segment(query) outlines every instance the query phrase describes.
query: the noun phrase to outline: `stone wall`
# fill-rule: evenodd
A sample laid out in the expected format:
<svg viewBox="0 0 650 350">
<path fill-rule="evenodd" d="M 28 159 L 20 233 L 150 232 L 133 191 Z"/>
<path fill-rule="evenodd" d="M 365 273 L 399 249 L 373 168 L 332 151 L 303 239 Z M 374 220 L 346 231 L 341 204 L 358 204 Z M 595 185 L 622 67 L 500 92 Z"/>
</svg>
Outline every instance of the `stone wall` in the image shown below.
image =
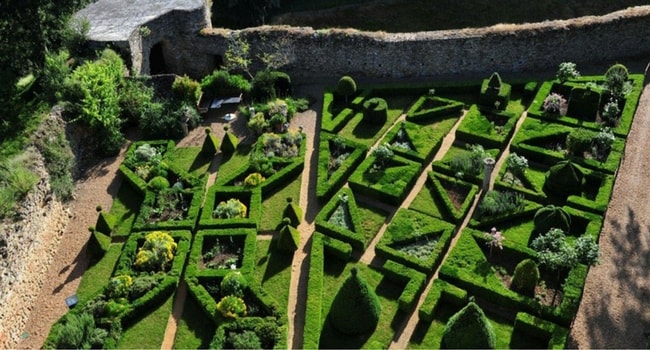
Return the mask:
<svg viewBox="0 0 650 350">
<path fill-rule="evenodd" d="M 594 16 L 521 25 L 497 25 L 485 28 L 408 33 L 361 32 L 354 30 L 314 30 L 308 27 L 262 27 L 237 31 L 206 28 L 199 33 L 189 31 L 173 32 L 173 23 L 188 23 L 180 20 L 167 19 L 148 25 L 155 32 L 160 31 L 169 44 L 165 48 L 169 71 L 176 73 L 184 73 L 200 78 L 215 68 L 215 56 L 223 56 L 227 46 L 226 39 L 232 34 L 240 35 L 248 40 L 252 49 L 277 43 L 291 60 L 283 69 L 295 77 L 329 77 L 350 74 L 356 77 L 375 77 L 396 78 L 498 72 L 529 72 L 554 69 L 560 62 L 571 61 L 580 64 L 592 62 L 615 62 L 623 58 L 650 55 L 650 5 L 615 12 L 601 17 Z M 141 45 L 145 51 L 148 45 Z"/>
</svg>

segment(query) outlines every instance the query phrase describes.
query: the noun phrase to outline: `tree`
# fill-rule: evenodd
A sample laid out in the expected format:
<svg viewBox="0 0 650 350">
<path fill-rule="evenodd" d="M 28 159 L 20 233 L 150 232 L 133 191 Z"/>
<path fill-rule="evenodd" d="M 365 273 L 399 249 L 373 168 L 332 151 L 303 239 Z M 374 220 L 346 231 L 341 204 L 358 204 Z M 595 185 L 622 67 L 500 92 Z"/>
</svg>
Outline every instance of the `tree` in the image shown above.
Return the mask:
<svg viewBox="0 0 650 350">
<path fill-rule="evenodd" d="M 576 64 L 571 62 L 563 62 L 559 64 L 558 70 L 556 74 L 557 79 L 563 84 L 567 81 L 571 79 L 577 79 L 580 75 L 576 67 Z"/>
<path fill-rule="evenodd" d="M 537 285 L 540 275 L 537 265 L 532 259 L 525 259 L 516 265 L 510 288 L 515 291 L 527 296 L 534 297 L 536 285 Z"/>
<path fill-rule="evenodd" d="M 626 67 L 622 64 L 614 64 L 609 68 L 605 74 L 605 78 L 606 80 L 605 85 L 614 100 L 618 101 L 623 99 L 627 94 L 631 88 L 631 85 L 628 80 L 628 71 Z"/>
<path fill-rule="evenodd" d="M 376 160 L 376 164 L 377 164 L 379 168 L 383 169 L 387 166 L 389 161 L 394 157 L 394 153 L 391 149 L 389 144 L 385 143 L 376 148 L 372 153 Z"/>
<path fill-rule="evenodd" d="M 351 77 L 346 75 L 341 77 L 338 82 L 336 90 L 337 93 L 345 97 L 346 104 L 348 101 L 348 97 L 354 95 L 357 90 L 356 81 Z"/>
</svg>

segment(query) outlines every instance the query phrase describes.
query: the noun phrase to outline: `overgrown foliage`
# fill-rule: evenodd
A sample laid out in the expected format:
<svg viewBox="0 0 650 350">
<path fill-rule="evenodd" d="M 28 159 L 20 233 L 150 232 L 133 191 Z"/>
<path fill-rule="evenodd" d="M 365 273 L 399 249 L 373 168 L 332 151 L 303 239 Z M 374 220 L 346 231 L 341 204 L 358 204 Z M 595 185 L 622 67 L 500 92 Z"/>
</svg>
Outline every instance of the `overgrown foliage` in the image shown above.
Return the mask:
<svg viewBox="0 0 650 350">
<path fill-rule="evenodd" d="M 563 62 L 559 64 L 559 66 L 556 75 L 557 78 L 560 82 L 562 84 L 569 80 L 579 78 L 580 74 L 575 63 L 571 62 Z"/>
<path fill-rule="evenodd" d="M 146 235 L 144 243 L 138 251 L 134 265 L 135 268 L 142 271 L 150 271 L 154 272 L 167 270 L 170 266 L 177 248 L 177 244 L 168 232 L 159 231 L 155 231 Z"/>
</svg>

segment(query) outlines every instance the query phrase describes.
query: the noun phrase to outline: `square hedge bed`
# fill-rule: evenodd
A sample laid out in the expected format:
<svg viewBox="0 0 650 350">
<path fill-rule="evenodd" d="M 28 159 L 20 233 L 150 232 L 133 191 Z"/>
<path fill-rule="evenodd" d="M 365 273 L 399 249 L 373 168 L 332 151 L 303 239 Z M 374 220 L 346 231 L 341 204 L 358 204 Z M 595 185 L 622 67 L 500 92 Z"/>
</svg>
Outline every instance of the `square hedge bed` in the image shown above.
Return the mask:
<svg viewBox="0 0 650 350">
<path fill-rule="evenodd" d="M 452 223 L 460 223 L 467 214 L 480 188 L 476 185 L 453 177 L 430 171 L 427 175 L 427 181 L 411 204 L 408 208 Z"/>
<path fill-rule="evenodd" d="M 208 189 L 207 195 L 200 218 L 199 225 L 202 229 L 213 228 L 231 228 L 244 227 L 257 229 L 259 227 L 262 211 L 262 196 L 260 188 L 246 189 L 242 187 L 222 186 L 215 184 Z M 222 218 L 214 217 L 214 212 L 219 204 L 227 202 L 233 198 L 241 202 L 246 208 L 246 215 L 242 218 Z"/>
<path fill-rule="evenodd" d="M 377 255 L 388 260 L 393 260 L 427 274 L 432 272 L 441 262 L 455 232 L 455 225 L 409 209 L 400 209 L 394 217 L 374 249 Z"/>
<path fill-rule="evenodd" d="M 511 276 L 517 263 L 525 259 L 534 259 L 536 255 L 531 249 L 521 249 L 520 243 L 514 242 L 515 238 L 506 229 L 504 233 L 505 239 L 502 250 L 495 250 L 490 254 L 484 232 L 468 228 L 461 232 L 459 239 L 440 269 L 438 277 L 467 291 L 467 293 L 484 300 L 489 300 L 494 304 L 511 311 L 518 312 L 524 312 L 538 316 L 543 319 L 568 328 L 576 313 L 582 296 L 582 292 L 589 267 L 580 264 L 567 273 L 565 282 L 557 287 L 561 292 L 561 300 L 559 305 L 550 305 L 542 302 L 535 298 L 521 294 L 510 289 L 504 284 L 497 273 L 497 266 L 505 271 Z M 542 278 L 546 286 L 557 286 L 559 282 L 555 273 L 550 273 L 541 268 Z"/>
<path fill-rule="evenodd" d="M 413 307 L 417 301 L 417 297 L 423 288 L 425 280 L 424 275 L 390 261 L 386 267 L 376 268 L 349 261 L 349 255 L 340 255 L 341 247 L 345 247 L 345 243 L 339 241 L 316 232 L 314 233 L 310 259 L 306 312 L 303 347 L 312 349 L 321 348 L 387 348 L 396 334 L 395 325 L 405 321 L 407 314 L 404 309 Z M 331 324 L 329 317 L 334 300 L 340 287 L 350 275 L 352 268 L 358 269 L 358 274 L 378 296 L 381 308 L 378 324 L 373 331 L 358 335 L 346 335 L 336 330 Z"/>
<path fill-rule="evenodd" d="M 524 312 L 518 312 L 514 310 L 505 310 L 497 305 L 492 304 L 489 299 L 476 300 L 486 315 L 495 332 L 496 347 L 505 349 L 532 348 L 564 349 L 569 330 L 567 328 Z M 450 317 L 466 305 L 469 300 L 467 291 L 441 279 L 435 279 L 418 312 L 420 320 L 409 342 L 409 348 L 416 349 L 424 349 L 441 348 L 441 340 L 444 329 Z"/>
<path fill-rule="evenodd" d="M 187 189 L 168 189 L 158 192 L 147 190 L 138 214 L 133 224 L 133 229 L 138 231 L 145 230 L 175 229 L 178 230 L 194 230 L 199 214 L 203 200 L 204 188 L 199 186 Z M 162 203 L 170 204 L 169 207 Z"/>
<path fill-rule="evenodd" d="M 256 238 L 257 234 L 254 229 L 246 228 L 232 228 L 230 229 L 210 229 L 198 231 L 195 237 L 189 259 L 185 274 L 190 277 L 203 276 L 213 277 L 218 276 L 223 277 L 229 272 L 233 270 L 232 266 L 218 263 L 210 267 L 209 262 L 219 262 L 221 258 L 232 259 L 235 269 L 240 271 L 246 276 L 253 274 L 256 248 Z M 211 252 L 210 257 L 205 257 L 207 252 Z"/>
<path fill-rule="evenodd" d="M 483 181 L 484 165 L 482 162 L 478 167 L 476 176 L 475 174 L 465 173 L 461 175 L 457 174 L 452 165 L 456 160 L 468 157 L 472 152 L 467 148 L 471 145 L 460 141 L 455 141 L 440 160 L 433 161 L 432 168 L 434 172 L 446 175 L 452 177 L 456 177 L 464 181 L 481 186 Z M 483 145 L 482 145 L 486 153 L 496 160 L 498 158 L 502 151 L 498 149 L 491 149 L 487 148 Z"/>
<path fill-rule="evenodd" d="M 527 118 L 513 139 L 510 148 L 511 151 L 525 157 L 530 161 L 551 166 L 560 161 L 565 159 L 569 159 L 573 162 L 589 169 L 598 170 L 611 174 L 615 173 L 618 168 L 620 162 L 624 151 L 625 143 L 625 139 L 619 136 L 614 136 L 616 137 L 609 152 L 604 160 L 599 160 L 590 156 L 576 155 L 569 154 L 566 149 L 567 137 L 575 128 L 575 127 L 565 125 L 549 121 L 532 118 Z"/>
<path fill-rule="evenodd" d="M 382 169 L 375 169 L 376 156 L 371 155 L 363 162 L 351 176 L 349 180 L 350 187 L 357 193 L 363 194 L 389 204 L 398 205 L 402 202 L 412 187 L 420 173 L 421 169 L 421 164 L 399 156 L 394 156 L 386 167 Z"/>
<path fill-rule="evenodd" d="M 517 102 L 511 101 L 506 111 L 487 108 L 482 108 L 477 105 L 472 105 L 465 115 L 461 123 L 456 131 L 456 138 L 470 144 L 481 144 L 488 148 L 493 148 L 504 149 L 508 141 L 514 132 L 516 124 L 523 112 L 523 106 Z"/>
<path fill-rule="evenodd" d="M 321 132 L 320 137 L 320 142 L 318 154 L 317 198 L 321 201 L 328 200 L 347 180 L 350 175 L 365 158 L 367 151 L 367 147 L 342 137 L 325 132 Z"/>
<path fill-rule="evenodd" d="M 432 158 L 441 146 L 443 138 L 449 131 L 455 122 L 456 118 L 444 119 L 436 125 L 422 125 L 404 121 L 394 126 L 386 135 L 381 143 L 389 145 L 395 154 L 403 157 L 423 164 Z"/>
<path fill-rule="evenodd" d="M 595 113 L 602 111 L 602 107 L 609 101 L 609 96 L 603 87 L 605 80 L 604 76 L 584 76 L 561 85 L 558 80 L 546 81 L 541 86 L 528 111 L 528 116 L 535 118 L 554 121 L 570 126 L 588 128 L 595 130 L 599 130 L 601 126 L 597 121 Z M 625 138 L 629 132 L 642 90 L 643 90 L 644 74 L 629 74 L 628 78 L 632 85 L 632 89 L 625 99 L 623 106 L 620 106 L 621 113 L 618 124 L 612 129 L 616 136 Z M 580 102 L 580 106 L 573 108 L 570 101 L 567 115 L 559 116 L 546 114 L 543 108 L 543 103 L 545 98 L 552 92 L 561 94 L 567 101 L 569 100 L 573 89 L 580 89 L 593 92 L 601 97 L 590 103 L 584 103 Z"/>
</svg>

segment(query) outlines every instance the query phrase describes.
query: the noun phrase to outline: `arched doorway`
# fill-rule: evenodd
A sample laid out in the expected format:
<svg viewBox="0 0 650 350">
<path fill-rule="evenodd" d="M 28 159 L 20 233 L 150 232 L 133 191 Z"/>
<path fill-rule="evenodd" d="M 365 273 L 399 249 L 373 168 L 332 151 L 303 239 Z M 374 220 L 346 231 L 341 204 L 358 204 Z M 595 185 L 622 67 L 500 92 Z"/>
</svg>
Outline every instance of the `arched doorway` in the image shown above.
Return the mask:
<svg viewBox="0 0 650 350">
<path fill-rule="evenodd" d="M 150 73 L 152 75 L 162 74 L 166 73 L 166 65 L 163 50 L 163 43 L 159 42 L 152 47 L 150 51 L 149 59 Z"/>
</svg>

